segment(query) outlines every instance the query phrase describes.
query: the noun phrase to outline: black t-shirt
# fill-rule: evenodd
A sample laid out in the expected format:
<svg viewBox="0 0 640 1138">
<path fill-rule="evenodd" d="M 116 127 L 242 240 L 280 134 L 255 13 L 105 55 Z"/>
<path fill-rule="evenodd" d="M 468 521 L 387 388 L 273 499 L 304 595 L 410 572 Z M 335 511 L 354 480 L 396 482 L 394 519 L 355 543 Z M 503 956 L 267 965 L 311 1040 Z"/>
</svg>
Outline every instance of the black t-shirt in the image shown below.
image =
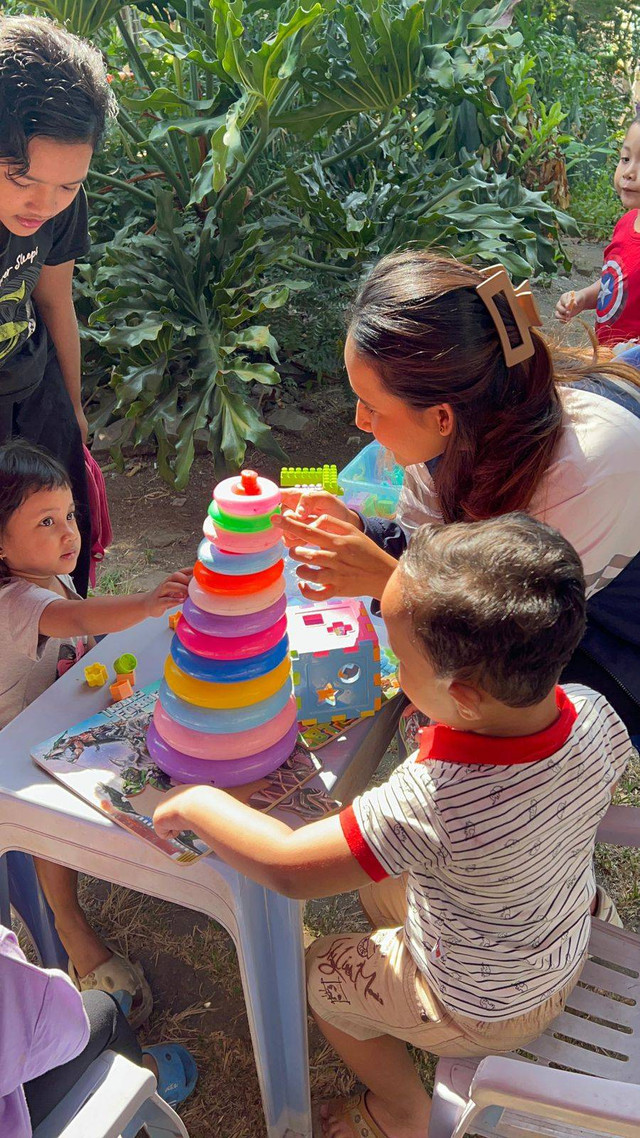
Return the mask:
<svg viewBox="0 0 640 1138">
<path fill-rule="evenodd" d="M 26 397 L 41 380 L 45 369 L 48 349 L 46 328 L 37 313 L 31 294 L 38 281 L 43 265 L 56 266 L 83 256 L 89 249 L 88 223 L 86 194 L 82 188 L 66 209 L 44 224 L 31 236 L 16 236 L 0 225 L 0 397 L 11 394 Z"/>
</svg>

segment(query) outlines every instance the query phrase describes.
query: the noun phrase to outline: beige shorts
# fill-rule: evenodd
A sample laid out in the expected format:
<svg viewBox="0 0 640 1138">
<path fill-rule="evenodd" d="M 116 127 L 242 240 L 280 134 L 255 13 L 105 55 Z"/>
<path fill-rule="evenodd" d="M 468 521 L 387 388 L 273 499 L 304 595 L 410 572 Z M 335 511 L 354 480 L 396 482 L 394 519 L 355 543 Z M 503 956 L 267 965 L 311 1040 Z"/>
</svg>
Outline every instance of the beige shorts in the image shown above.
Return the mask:
<svg viewBox="0 0 640 1138">
<path fill-rule="evenodd" d="M 427 978 L 418 969 L 405 944 L 403 928 L 406 912 L 406 887 L 404 878 L 389 878 L 380 883 L 367 886 L 359 892 L 361 901 L 375 932 L 320 937 L 309 948 L 307 954 L 308 997 L 311 1008 L 321 1019 L 360 1041 L 389 1034 L 437 1055 L 461 1057 L 511 1051 L 535 1039 L 561 1011 L 580 974 L 581 964 L 574 972 L 569 982 L 542 1005 L 520 1017 L 504 1021 L 484 1021 L 452 1015 L 442 1004 Z"/>
</svg>

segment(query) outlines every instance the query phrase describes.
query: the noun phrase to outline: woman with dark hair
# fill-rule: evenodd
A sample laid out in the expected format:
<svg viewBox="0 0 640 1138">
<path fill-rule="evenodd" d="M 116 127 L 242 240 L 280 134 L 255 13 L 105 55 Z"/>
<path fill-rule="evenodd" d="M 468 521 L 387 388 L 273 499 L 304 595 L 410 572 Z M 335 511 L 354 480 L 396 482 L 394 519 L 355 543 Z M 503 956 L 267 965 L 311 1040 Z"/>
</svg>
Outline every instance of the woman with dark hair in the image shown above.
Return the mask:
<svg viewBox="0 0 640 1138">
<path fill-rule="evenodd" d="M 301 592 L 308 597 L 366 594 L 378 599 L 413 531 L 424 522 L 475 521 L 522 509 L 559 530 L 582 557 L 588 590 L 588 628 L 562 679 L 583 682 L 606 695 L 633 735 L 640 732 L 640 421 L 638 372 L 619 363 L 580 364 L 571 358 L 555 361 L 536 327 L 540 322 L 528 285 L 515 292 L 504 269 L 479 270 L 423 251 L 410 251 L 382 259 L 362 286 L 351 313 L 345 352 L 349 380 L 357 398 L 356 425 L 390 449 L 406 471 L 395 522 L 361 517 L 330 494 L 287 492 L 284 503 L 294 512 L 280 522 L 293 556 L 300 561 Z"/>
<path fill-rule="evenodd" d="M 88 251 L 87 201 L 83 188 L 93 153 L 101 140 L 108 117 L 116 111 L 100 52 L 44 18 L 21 17 L 0 18 L 0 444 L 18 436 L 46 446 L 70 474 L 83 545 L 73 580 L 78 591 L 86 596 L 89 575 L 90 525 L 82 444 L 88 432 L 82 405 L 80 341 L 72 296 L 74 262 Z"/>
</svg>

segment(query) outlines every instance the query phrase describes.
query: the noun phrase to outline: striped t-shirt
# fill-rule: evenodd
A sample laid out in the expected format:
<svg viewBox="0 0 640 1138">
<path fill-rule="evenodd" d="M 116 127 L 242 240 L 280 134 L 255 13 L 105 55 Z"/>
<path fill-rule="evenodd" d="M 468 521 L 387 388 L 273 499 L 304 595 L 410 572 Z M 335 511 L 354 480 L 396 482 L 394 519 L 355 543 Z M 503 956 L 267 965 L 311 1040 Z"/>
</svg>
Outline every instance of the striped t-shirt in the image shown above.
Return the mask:
<svg viewBox="0 0 640 1138">
<path fill-rule="evenodd" d="M 339 816 L 352 853 L 374 881 L 407 873 L 408 914 L 404 931 L 408 950 L 449 1010 L 481 1020 L 510 1019 L 536 1007 L 567 983 L 587 947 L 595 884 L 592 863 L 597 826 L 609 806 L 612 788 L 621 776 L 632 748 L 624 725 L 602 695 L 576 684 L 557 690 L 559 717 L 550 728 L 529 736 L 500 738 L 462 732 L 440 725 L 422 731 L 420 749 L 397 769 L 386 783 L 363 794 Z"/>
</svg>

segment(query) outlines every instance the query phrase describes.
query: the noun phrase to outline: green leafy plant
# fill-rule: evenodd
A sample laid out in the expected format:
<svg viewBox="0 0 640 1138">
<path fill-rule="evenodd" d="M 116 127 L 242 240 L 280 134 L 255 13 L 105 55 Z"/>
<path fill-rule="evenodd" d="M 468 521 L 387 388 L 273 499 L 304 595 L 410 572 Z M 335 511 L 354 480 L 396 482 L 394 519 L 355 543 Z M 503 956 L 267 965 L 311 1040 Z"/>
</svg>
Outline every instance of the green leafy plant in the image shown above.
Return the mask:
<svg viewBox="0 0 640 1138">
<path fill-rule="evenodd" d="M 554 104 L 528 118 L 532 80 L 522 59 L 522 35 L 509 26 L 514 3 L 504 0 L 487 9 L 484 0 L 423 0 L 405 5 L 393 0 L 320 0 L 274 6 L 255 0 L 212 0 L 209 8 L 183 0 L 170 16 L 156 5 L 150 15 L 124 8 L 102 33 L 114 62 L 113 81 L 122 108 L 116 137 L 98 161 L 90 187 L 96 245 L 79 283 L 86 363 L 94 378 L 93 423 L 125 416 L 125 441 L 156 438 L 163 475 L 183 487 L 194 455 L 194 432 L 204 431 L 218 471 L 241 464 L 247 440 L 268 449 L 276 446 L 259 415 L 260 393 L 278 381 L 278 349 L 268 321 L 294 290 L 334 280 L 337 294 L 378 255 L 409 243 L 449 249 L 461 257 L 504 261 L 517 277 L 551 271 L 562 255 L 560 232 L 576 230 L 573 220 L 548 202 L 528 173 L 557 141 L 563 116 Z"/>
</svg>

